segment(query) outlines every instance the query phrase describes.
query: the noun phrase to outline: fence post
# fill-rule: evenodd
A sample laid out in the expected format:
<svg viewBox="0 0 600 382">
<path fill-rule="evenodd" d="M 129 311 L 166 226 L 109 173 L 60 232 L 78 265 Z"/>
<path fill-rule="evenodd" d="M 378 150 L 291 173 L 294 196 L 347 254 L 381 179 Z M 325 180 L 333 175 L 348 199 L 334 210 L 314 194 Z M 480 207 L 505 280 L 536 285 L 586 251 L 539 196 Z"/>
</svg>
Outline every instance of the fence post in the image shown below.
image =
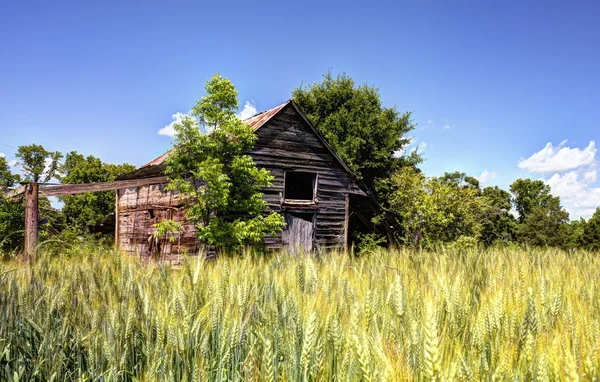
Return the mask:
<svg viewBox="0 0 600 382">
<path fill-rule="evenodd" d="M 38 209 L 39 184 L 31 183 L 26 186 L 25 199 L 25 255 L 27 262 L 31 264 L 35 262 L 36 253 L 38 242 L 38 219 L 39 221 Z"/>
</svg>

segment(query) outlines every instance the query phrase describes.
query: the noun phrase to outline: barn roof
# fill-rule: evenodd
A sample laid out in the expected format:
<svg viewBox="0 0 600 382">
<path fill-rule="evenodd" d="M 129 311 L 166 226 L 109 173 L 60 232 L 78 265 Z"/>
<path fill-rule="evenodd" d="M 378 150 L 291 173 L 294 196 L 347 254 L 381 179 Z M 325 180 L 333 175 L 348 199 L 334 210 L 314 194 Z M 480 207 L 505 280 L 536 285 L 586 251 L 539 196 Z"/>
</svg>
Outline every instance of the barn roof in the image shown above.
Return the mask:
<svg viewBox="0 0 600 382">
<path fill-rule="evenodd" d="M 291 99 L 271 109 L 262 112 L 243 120 L 243 122 L 250 126 L 255 131 L 264 125 L 287 105 L 291 105 L 305 121 L 308 125 L 343 168 L 355 179 L 357 178 L 348 167 L 335 152 L 323 136 L 319 133 L 294 101 Z M 172 150 L 169 151 L 142 166 L 138 169 L 130 173 L 122 175 L 116 179 L 122 180 L 155 176 L 157 172 L 163 172 L 167 158 Z"/>
<path fill-rule="evenodd" d="M 292 101 L 289 100 L 273 108 L 256 114 L 250 117 L 243 120 L 243 122 L 252 127 L 255 132 L 257 130 L 267 122 L 275 115 L 284 107 Z M 152 167 L 159 166 L 165 163 L 168 157 L 172 150 L 170 150 L 165 153 L 151 161 L 145 164 L 133 173 L 127 174 L 128 175 L 132 175 L 138 172 L 143 169 Z"/>
</svg>

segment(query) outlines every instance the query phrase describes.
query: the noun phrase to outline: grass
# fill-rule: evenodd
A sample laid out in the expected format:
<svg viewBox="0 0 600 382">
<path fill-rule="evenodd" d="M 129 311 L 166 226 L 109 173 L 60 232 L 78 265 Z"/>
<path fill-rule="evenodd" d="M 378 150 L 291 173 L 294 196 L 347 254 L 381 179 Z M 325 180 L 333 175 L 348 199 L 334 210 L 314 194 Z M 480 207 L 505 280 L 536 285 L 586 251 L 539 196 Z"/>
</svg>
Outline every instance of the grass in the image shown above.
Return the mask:
<svg viewBox="0 0 600 382">
<path fill-rule="evenodd" d="M 67 258 L 43 258 L 31 269 L 12 263 L 0 264 L 0 380 L 103 380 L 107 381 L 304 380 L 378 381 L 383 380 L 592 380 L 600 374 L 600 260 L 598 254 L 498 249 L 481 252 L 457 253 L 448 252 L 426 253 L 403 251 L 381 252 L 357 260 L 336 253 L 318 258 L 289 256 L 222 258 L 212 262 L 193 260 L 177 270 L 142 264 L 116 254 L 96 254 Z"/>
</svg>

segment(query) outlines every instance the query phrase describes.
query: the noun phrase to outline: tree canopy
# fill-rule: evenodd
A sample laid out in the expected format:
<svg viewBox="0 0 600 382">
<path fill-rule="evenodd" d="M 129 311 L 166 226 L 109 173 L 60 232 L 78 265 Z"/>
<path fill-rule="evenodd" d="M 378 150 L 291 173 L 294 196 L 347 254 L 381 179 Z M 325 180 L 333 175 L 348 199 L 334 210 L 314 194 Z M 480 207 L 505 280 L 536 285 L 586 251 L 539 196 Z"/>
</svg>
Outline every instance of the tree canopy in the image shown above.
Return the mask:
<svg viewBox="0 0 600 382">
<path fill-rule="evenodd" d="M 306 87 L 302 86 L 294 90 L 292 94 L 293 98 L 317 129 L 327 140 L 340 157 L 356 175 L 363 179 L 368 188 L 375 190 L 378 181 L 387 181 L 393 172 L 407 164 L 414 165 L 422 160 L 415 150 L 409 154 L 406 150 L 411 141 L 407 134 L 415 128 L 410 112 L 400 112 L 394 107 L 384 107 L 378 88 L 365 84 L 358 87 L 352 78 L 345 74 L 341 74 L 335 77 L 329 72 L 323 75 L 323 80 Z"/>
<path fill-rule="evenodd" d="M 62 157 L 61 152 L 53 152 L 46 150 L 42 145 L 32 144 L 30 145 L 19 146 L 16 155 L 18 163 L 21 167 L 26 180 L 31 182 L 42 183 L 47 182 L 54 177 L 59 167 L 59 161 Z"/>
<path fill-rule="evenodd" d="M 193 115 L 199 119 L 188 117 L 174 126 L 176 132 L 174 144 L 174 148 L 168 158 L 166 171 L 170 178 L 169 189 L 180 191 L 188 196 L 187 215 L 188 219 L 195 224 L 198 236 L 203 243 L 227 249 L 237 249 L 244 245 L 261 243 L 264 234 L 273 234 L 281 230 L 284 224 L 282 216 L 277 213 L 263 214 L 267 204 L 262 198 L 261 188 L 270 185 L 273 178 L 267 169 L 258 169 L 252 158 L 248 154 L 257 138 L 252 129 L 238 118 L 236 114 L 239 104 L 235 87 L 230 81 L 217 74 L 206 83 L 206 95 L 199 100 L 192 109 Z M 203 127 L 207 133 L 200 132 L 198 120 Z"/>
</svg>

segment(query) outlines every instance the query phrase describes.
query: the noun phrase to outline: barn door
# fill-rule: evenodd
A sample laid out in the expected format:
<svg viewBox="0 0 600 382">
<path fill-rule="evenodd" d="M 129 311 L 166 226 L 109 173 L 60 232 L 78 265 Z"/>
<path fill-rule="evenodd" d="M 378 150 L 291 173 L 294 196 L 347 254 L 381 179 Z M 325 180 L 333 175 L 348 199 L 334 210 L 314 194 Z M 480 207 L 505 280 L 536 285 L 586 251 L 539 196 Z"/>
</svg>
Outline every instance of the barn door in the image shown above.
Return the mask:
<svg viewBox="0 0 600 382">
<path fill-rule="evenodd" d="M 308 213 L 300 213 L 286 212 L 285 217 L 287 226 L 282 235 L 283 243 L 290 252 L 297 254 L 304 252 L 311 252 L 313 249 L 314 225 L 314 214 Z"/>
</svg>

